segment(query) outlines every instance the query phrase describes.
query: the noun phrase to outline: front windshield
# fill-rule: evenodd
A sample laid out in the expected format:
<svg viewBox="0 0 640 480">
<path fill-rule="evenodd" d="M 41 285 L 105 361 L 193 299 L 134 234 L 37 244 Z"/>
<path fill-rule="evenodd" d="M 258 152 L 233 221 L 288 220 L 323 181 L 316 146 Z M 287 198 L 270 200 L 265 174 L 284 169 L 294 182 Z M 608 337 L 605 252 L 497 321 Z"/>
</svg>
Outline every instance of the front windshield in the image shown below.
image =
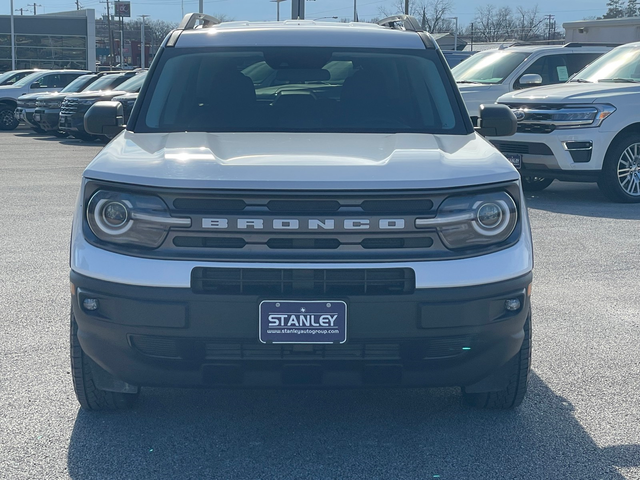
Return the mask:
<svg viewBox="0 0 640 480">
<path fill-rule="evenodd" d="M 127 91 L 125 92 L 134 93 L 139 92 L 142 85 L 146 76 L 146 72 L 140 73 L 121 84 L 118 88 L 118 90 Z"/>
<path fill-rule="evenodd" d="M 529 52 L 511 52 L 503 50 L 494 50 L 492 51 L 482 52 L 475 55 L 457 65 L 452 69 L 452 73 L 457 83 L 467 83 L 498 84 L 503 82 L 514 70 L 519 65 L 529 56 Z"/>
<path fill-rule="evenodd" d="M 89 91 L 110 90 L 114 88 L 127 80 L 131 77 L 120 74 L 112 74 L 108 75 L 105 75 L 89 85 L 85 90 Z"/>
<path fill-rule="evenodd" d="M 76 93 L 81 91 L 85 88 L 87 84 L 91 82 L 95 77 L 94 75 L 82 75 L 74 80 L 63 89 L 62 88 L 61 93 Z"/>
<path fill-rule="evenodd" d="M 37 80 L 41 77 L 42 73 L 43 72 L 37 72 L 30 74 L 18 81 L 13 84 L 14 87 L 24 87 Z"/>
<path fill-rule="evenodd" d="M 622 46 L 614 49 L 596 60 L 581 71 L 572 79 L 572 82 L 627 82 L 631 83 L 640 82 L 640 47 L 636 46 Z"/>
<path fill-rule="evenodd" d="M 134 131 L 157 132 L 203 131 L 208 132 L 404 132 L 466 134 L 466 127 L 443 65 L 434 50 L 405 50 L 286 47 L 247 47 L 222 49 L 168 49 L 163 55 L 143 103 Z"/>
</svg>

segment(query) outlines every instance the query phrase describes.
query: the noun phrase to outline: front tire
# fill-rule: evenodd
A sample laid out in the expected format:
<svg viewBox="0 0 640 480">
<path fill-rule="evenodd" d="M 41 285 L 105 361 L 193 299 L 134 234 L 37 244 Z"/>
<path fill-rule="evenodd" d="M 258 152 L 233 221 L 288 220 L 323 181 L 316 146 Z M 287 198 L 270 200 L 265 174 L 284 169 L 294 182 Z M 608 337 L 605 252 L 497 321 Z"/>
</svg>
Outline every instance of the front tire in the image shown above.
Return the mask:
<svg viewBox="0 0 640 480">
<path fill-rule="evenodd" d="M 78 339 L 77 334 L 78 327 L 72 309 L 70 321 L 70 348 L 71 370 L 75 394 L 80 404 L 83 409 L 96 411 L 103 410 L 117 410 L 128 409 L 134 406 L 140 394 L 113 392 L 101 390 L 96 387 L 92 373 L 92 363 L 83 351 Z"/>
<path fill-rule="evenodd" d="M 15 108 L 5 105 L 0 107 L 0 130 L 13 130 L 17 128 L 19 124 L 18 120 L 15 117 Z"/>
<path fill-rule="evenodd" d="M 541 191 L 545 189 L 555 180 L 551 178 L 538 177 L 532 176 L 522 176 L 522 187 L 525 192 L 536 192 Z"/>
<path fill-rule="evenodd" d="M 599 188 L 606 197 L 615 202 L 624 203 L 640 203 L 640 134 L 632 133 L 617 140 L 609 149 L 605 157 L 601 174 L 598 183 Z"/>
<path fill-rule="evenodd" d="M 468 405 L 479 408 L 494 409 L 511 409 L 519 406 L 522 402 L 526 394 L 531 363 L 531 338 L 532 334 L 531 327 L 531 313 L 530 311 L 524 326 L 524 332 L 525 336 L 520 350 L 517 355 L 508 362 L 507 367 L 509 370 L 509 380 L 505 389 L 499 391 L 476 393 L 466 392 L 465 387 L 462 388 L 463 398 Z"/>
</svg>

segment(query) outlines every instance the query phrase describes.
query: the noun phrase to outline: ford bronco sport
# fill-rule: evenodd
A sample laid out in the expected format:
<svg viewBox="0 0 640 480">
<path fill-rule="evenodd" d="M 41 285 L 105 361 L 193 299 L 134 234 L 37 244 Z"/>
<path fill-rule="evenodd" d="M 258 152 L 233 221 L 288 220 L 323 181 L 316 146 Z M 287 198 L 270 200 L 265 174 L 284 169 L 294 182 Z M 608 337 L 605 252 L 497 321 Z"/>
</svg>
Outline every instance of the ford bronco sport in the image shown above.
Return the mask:
<svg viewBox="0 0 640 480">
<path fill-rule="evenodd" d="M 275 23 L 220 23 L 207 15 L 191 14 L 162 43 L 126 125 L 86 168 L 74 218 L 71 245 L 71 363 L 76 396 L 86 409 L 121 409 L 133 405 L 141 386 L 268 387 L 396 387 L 461 386 L 466 402 L 480 407 L 509 408 L 519 405 L 525 394 L 531 358 L 530 290 L 532 279 L 532 241 L 518 172 L 482 135 L 507 135 L 515 131 L 515 117 L 507 107 L 493 105 L 482 109 L 476 134 L 441 51 L 411 16 L 390 17 L 377 25 L 290 21 Z M 87 132 L 109 136 L 123 128 L 121 102 L 97 102 L 84 116 Z"/>
</svg>

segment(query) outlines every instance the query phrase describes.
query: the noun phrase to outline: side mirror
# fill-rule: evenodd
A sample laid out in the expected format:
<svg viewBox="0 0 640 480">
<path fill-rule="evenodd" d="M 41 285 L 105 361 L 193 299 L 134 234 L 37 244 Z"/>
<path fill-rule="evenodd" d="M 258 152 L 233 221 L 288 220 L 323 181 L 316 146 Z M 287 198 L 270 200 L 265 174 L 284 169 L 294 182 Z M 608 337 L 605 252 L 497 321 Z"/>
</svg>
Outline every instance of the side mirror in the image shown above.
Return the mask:
<svg viewBox="0 0 640 480">
<path fill-rule="evenodd" d="M 84 117 L 84 126 L 87 133 L 94 135 L 102 135 L 111 138 L 117 135 L 124 127 L 124 116 L 123 107 L 120 102 L 110 101 L 100 101 L 91 106 Z"/>
<path fill-rule="evenodd" d="M 478 126 L 475 131 L 484 136 L 510 136 L 516 133 L 517 129 L 517 120 L 510 108 L 505 105 L 481 105 L 478 120 Z"/>
<path fill-rule="evenodd" d="M 520 86 L 525 87 L 531 87 L 542 84 L 542 77 L 537 74 L 526 74 L 519 78 L 518 82 Z"/>
<path fill-rule="evenodd" d="M 39 89 L 41 88 L 41 84 L 38 82 L 34 82 L 36 83 L 32 83 L 30 86 L 31 89 Z"/>
</svg>

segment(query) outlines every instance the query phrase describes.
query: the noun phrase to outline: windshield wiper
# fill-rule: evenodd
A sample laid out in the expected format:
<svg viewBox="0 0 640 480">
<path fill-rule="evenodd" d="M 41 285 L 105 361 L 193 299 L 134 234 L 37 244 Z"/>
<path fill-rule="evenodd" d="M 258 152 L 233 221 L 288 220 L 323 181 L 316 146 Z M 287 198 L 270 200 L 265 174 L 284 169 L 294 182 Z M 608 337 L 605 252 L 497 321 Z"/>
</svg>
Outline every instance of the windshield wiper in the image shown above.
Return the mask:
<svg viewBox="0 0 640 480">
<path fill-rule="evenodd" d="M 571 82 L 582 83 L 594 83 L 590 81 L 585 79 L 579 78 L 577 78 L 572 80 L 571 79 L 570 84 Z"/>
<path fill-rule="evenodd" d="M 598 82 L 603 82 L 622 83 L 638 83 L 638 81 L 636 80 L 631 79 L 627 78 L 610 78 L 606 79 L 599 79 Z"/>
<path fill-rule="evenodd" d="M 484 82 L 469 80 L 457 80 L 456 83 L 461 84 L 486 84 L 489 82 Z"/>
</svg>

